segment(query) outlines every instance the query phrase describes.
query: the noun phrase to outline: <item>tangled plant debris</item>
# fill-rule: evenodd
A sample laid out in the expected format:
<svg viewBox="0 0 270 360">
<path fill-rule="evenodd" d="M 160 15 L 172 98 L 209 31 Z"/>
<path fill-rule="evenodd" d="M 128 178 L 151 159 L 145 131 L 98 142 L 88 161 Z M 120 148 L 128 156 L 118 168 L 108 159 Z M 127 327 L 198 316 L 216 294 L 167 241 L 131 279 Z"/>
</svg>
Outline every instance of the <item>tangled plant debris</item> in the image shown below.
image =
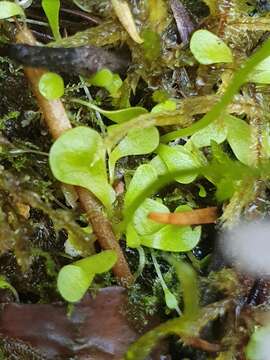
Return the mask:
<svg viewBox="0 0 270 360">
<path fill-rule="evenodd" d="M 2 358 L 65 359 L 90 357 L 104 359 L 191 359 L 231 359 L 268 360 L 270 286 L 268 259 L 270 134 L 269 130 L 270 38 L 269 2 L 252 0 L 151 0 L 145 1 L 109 0 L 95 1 L 75 0 L 1 1 L 0 6 L 0 167 L 0 301 L 0 348 Z M 48 317 L 41 316 L 33 329 L 28 328 L 29 318 L 38 315 L 48 310 Z M 48 343 L 47 326 L 53 329 Z"/>
</svg>

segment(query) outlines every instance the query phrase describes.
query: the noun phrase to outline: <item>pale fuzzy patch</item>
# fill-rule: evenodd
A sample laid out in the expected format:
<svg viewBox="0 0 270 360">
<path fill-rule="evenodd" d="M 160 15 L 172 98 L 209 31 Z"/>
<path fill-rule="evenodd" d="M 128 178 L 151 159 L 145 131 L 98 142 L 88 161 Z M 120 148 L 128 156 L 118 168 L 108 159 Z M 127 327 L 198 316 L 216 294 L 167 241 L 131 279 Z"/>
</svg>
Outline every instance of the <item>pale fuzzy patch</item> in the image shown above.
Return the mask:
<svg viewBox="0 0 270 360">
<path fill-rule="evenodd" d="M 270 276 L 270 221 L 260 220 L 261 221 L 247 222 L 242 222 L 233 228 L 234 229 L 227 230 L 222 234 L 221 244 L 225 258 L 229 261 L 234 263 L 240 270 L 247 272 L 253 275 L 259 275 Z"/>
</svg>

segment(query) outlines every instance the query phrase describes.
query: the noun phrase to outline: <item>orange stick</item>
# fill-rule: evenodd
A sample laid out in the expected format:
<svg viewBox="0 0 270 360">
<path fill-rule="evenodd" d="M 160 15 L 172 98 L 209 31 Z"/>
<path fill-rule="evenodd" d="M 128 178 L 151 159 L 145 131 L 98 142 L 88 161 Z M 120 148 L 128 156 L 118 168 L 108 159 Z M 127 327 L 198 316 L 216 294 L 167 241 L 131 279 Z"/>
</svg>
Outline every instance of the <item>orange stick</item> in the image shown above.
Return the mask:
<svg viewBox="0 0 270 360">
<path fill-rule="evenodd" d="M 195 225 L 214 223 L 218 217 L 218 212 L 217 207 L 208 207 L 210 208 L 198 209 L 193 210 L 189 211 L 172 213 L 163 213 L 153 212 L 149 213 L 148 218 L 154 221 L 165 224 L 180 225 L 180 226 Z"/>
</svg>

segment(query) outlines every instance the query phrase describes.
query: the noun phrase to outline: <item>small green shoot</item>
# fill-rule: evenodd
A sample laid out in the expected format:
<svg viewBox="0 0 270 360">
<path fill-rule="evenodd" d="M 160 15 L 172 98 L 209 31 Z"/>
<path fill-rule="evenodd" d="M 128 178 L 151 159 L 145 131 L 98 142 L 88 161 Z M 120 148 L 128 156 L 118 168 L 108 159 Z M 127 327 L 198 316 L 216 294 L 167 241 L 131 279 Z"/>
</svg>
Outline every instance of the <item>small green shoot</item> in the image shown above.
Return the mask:
<svg viewBox="0 0 270 360">
<path fill-rule="evenodd" d="M 154 266 L 157 274 L 164 293 L 165 299 L 166 304 L 169 309 L 174 310 L 179 314 L 177 315 L 181 315 L 181 311 L 179 307 L 178 302 L 176 298 L 172 292 L 168 289 L 166 282 L 165 282 L 163 277 L 158 263 L 153 251 L 151 251 L 151 255 Z"/>
<path fill-rule="evenodd" d="M 15 16 L 20 16 L 25 17 L 25 15 L 23 9 L 17 4 L 13 2 L 9 1 L 0 1 L 0 19 L 6 19 Z"/>
<path fill-rule="evenodd" d="M 93 104 L 89 102 L 83 100 L 77 99 L 71 99 L 72 102 L 80 104 L 97 111 L 109 119 L 118 124 L 120 124 L 128 121 L 141 115 L 148 113 L 148 112 L 145 108 L 141 107 L 131 107 L 118 110 L 104 110 Z"/>
<path fill-rule="evenodd" d="M 43 74 L 40 79 L 39 82 L 39 90 L 42 95 L 47 99 L 50 100 L 54 100 L 60 98 L 64 93 L 64 82 L 61 76 L 55 73 L 51 72 L 46 72 L 48 73 Z"/>
<path fill-rule="evenodd" d="M 108 183 L 106 165 L 105 159 L 106 153 L 102 138 L 99 133 L 92 129 L 87 127 L 77 127 L 66 132 L 56 140 L 50 150 L 49 161 L 51 169 L 54 175 L 58 180 L 68 184 L 80 186 L 86 188 L 95 194 L 98 199 L 104 204 L 107 209 L 111 210 L 111 205 L 115 198 L 115 194 L 112 188 Z"/>
<path fill-rule="evenodd" d="M 131 129 L 131 130 L 124 139 L 120 141 L 120 142 L 111 153 L 109 157 L 109 170 L 111 182 L 113 181 L 115 165 L 118 160 L 123 157 L 133 155 L 139 155 L 148 154 L 154 151 L 158 147 L 159 143 L 159 133 L 156 127 L 152 127 L 145 129 Z"/>
<path fill-rule="evenodd" d="M 198 62 L 205 65 L 213 64 L 218 63 L 229 63 L 233 61 L 233 56 L 231 51 L 229 47 L 219 37 L 207 30 L 197 30 L 192 36 L 190 43 L 190 48 L 192 53 Z"/>
<path fill-rule="evenodd" d="M 114 74 L 108 69 L 102 69 L 90 77 L 89 82 L 92 85 L 100 87 L 104 87 L 110 94 L 113 97 L 117 97 L 118 92 L 123 83 L 119 75 L 118 74 Z"/>
<path fill-rule="evenodd" d="M 56 41 L 60 40 L 61 38 L 60 32 L 59 29 L 59 18 L 60 4 L 60 0 L 42 0 L 42 7 L 45 13 L 51 27 L 53 35 Z"/>
<path fill-rule="evenodd" d="M 174 100 L 170 99 L 169 99 L 156 105 L 152 108 L 151 113 L 168 112 L 177 110 L 176 109 L 176 102 Z"/>
<path fill-rule="evenodd" d="M 9 289 L 13 294 L 17 302 L 19 302 L 19 298 L 18 294 L 16 290 L 10 283 L 6 281 L 5 277 L 0 275 L 0 289 Z"/>
<path fill-rule="evenodd" d="M 108 69 L 101 69 L 101 70 L 97 72 L 90 77 L 88 81 L 91 85 L 99 87 L 107 87 L 112 83 L 113 79 L 113 73 Z"/>
<path fill-rule="evenodd" d="M 57 284 L 58 289 L 62 297 L 67 301 L 72 302 L 76 302 L 80 300 L 84 295 L 88 289 L 91 284 L 93 279 L 96 274 L 100 274 L 109 271 L 113 267 L 117 260 L 117 256 L 115 251 L 111 250 L 107 250 L 95 255 L 94 255 L 75 262 L 69 265 L 64 266 L 60 271 L 58 275 Z"/>
</svg>

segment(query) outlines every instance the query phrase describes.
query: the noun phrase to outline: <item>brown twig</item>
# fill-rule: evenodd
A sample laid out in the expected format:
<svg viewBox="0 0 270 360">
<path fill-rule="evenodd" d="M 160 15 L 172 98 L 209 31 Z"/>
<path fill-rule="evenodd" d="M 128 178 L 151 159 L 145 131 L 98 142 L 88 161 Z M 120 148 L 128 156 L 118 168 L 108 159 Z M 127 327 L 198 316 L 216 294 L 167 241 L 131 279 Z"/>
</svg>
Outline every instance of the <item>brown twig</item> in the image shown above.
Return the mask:
<svg viewBox="0 0 270 360">
<path fill-rule="evenodd" d="M 193 210 L 189 211 L 172 213 L 163 213 L 153 212 L 149 213 L 148 218 L 157 222 L 167 224 L 178 225 L 183 226 L 192 225 L 196 225 L 213 223 L 218 219 L 218 214 L 217 207 L 208 207 L 210 208 L 198 209 Z"/>
<path fill-rule="evenodd" d="M 190 338 L 185 339 L 186 343 L 189 345 L 207 352 L 217 352 L 221 351 L 221 347 L 220 345 L 215 343 L 211 343 L 205 340 L 195 337 L 194 338 L 190 337 Z"/>
<path fill-rule="evenodd" d="M 113 268 L 114 273 L 120 283 L 127 285 L 131 284 L 133 278 L 121 248 L 115 237 L 109 220 L 104 215 L 100 203 L 92 193 L 85 189 L 79 187 L 76 188 L 82 207 L 86 212 L 89 220 L 92 225 L 93 229 L 102 248 L 107 249 L 113 249 L 117 252 L 118 258 L 117 264 Z M 41 95 L 38 89 L 39 80 L 45 71 L 40 69 L 25 68 L 25 73 L 32 86 L 32 89 L 43 115 L 48 128 L 53 138 L 56 139 L 63 133 L 71 128 L 71 124 L 68 118 L 61 100 L 57 100 L 49 101 Z M 25 27 L 20 29 L 16 35 L 16 41 L 19 43 L 23 43 L 31 45 L 37 45 L 37 43 L 31 32 Z"/>
</svg>

